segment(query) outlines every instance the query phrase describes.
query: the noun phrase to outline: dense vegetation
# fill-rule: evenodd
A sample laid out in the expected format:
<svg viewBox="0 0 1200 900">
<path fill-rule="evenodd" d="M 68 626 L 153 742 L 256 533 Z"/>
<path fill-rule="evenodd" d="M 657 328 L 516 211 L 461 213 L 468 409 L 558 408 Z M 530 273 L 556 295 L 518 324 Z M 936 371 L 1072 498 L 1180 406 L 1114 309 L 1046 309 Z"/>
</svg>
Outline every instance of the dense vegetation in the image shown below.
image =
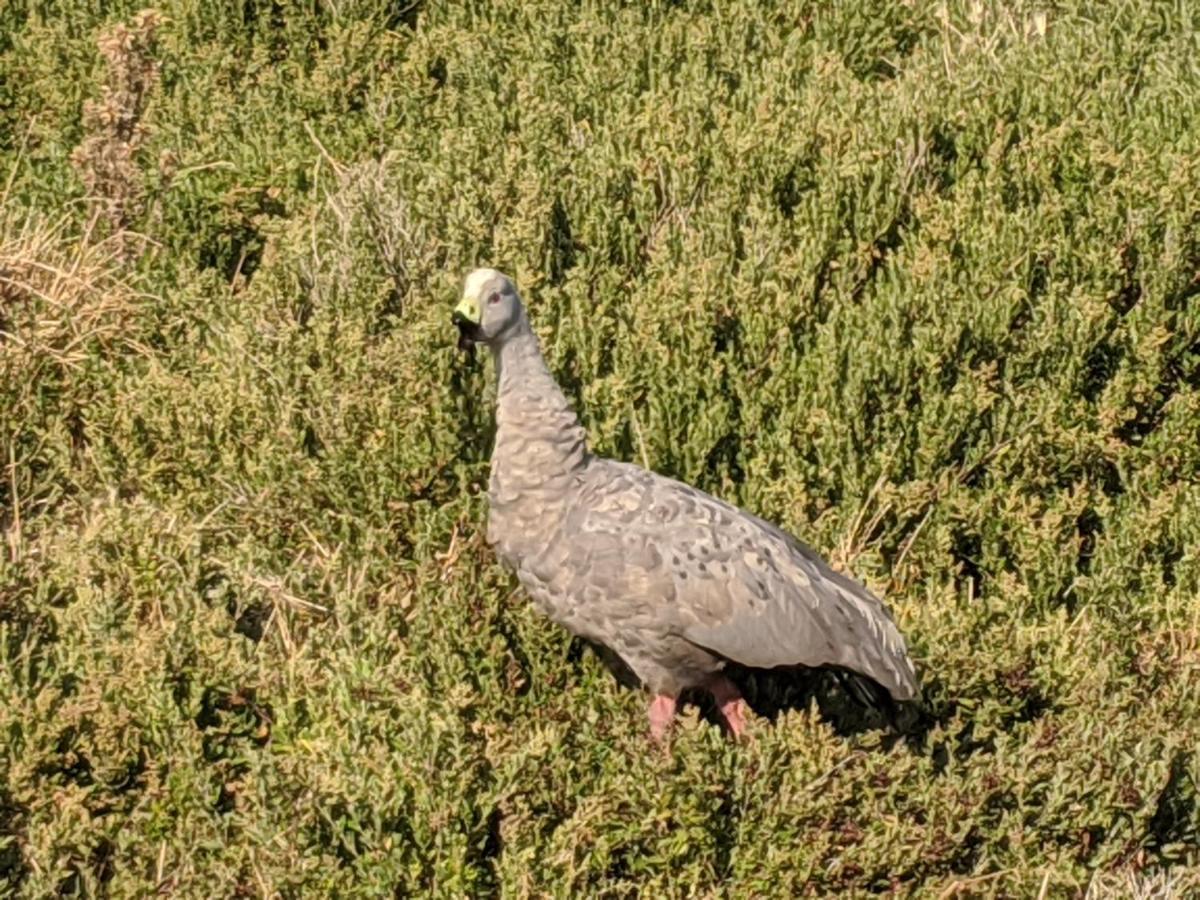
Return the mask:
<svg viewBox="0 0 1200 900">
<path fill-rule="evenodd" d="M 153 12 L 121 0 L 6 0 L 0 8 L 0 890 L 22 895 L 640 895 L 1182 896 L 1200 890 L 1200 15 L 1190 2 L 636 3 L 166 0 Z M 648 745 L 643 698 L 615 684 L 598 660 L 535 615 L 484 544 L 490 372 L 455 355 L 448 319 L 464 271 L 487 262 L 520 281 L 553 368 L 579 407 L 599 453 L 645 462 L 780 522 L 887 596 L 920 664 L 928 710 L 904 740 L 876 727 L 840 728 L 819 683 L 736 746 L 693 709 L 664 753 Z"/>
</svg>

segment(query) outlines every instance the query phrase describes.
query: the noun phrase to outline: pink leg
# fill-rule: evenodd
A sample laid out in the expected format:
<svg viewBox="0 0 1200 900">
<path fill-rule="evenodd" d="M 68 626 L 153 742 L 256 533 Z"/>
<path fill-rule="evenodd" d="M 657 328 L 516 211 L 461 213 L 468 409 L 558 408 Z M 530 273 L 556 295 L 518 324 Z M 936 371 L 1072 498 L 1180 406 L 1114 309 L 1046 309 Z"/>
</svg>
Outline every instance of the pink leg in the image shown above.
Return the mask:
<svg viewBox="0 0 1200 900">
<path fill-rule="evenodd" d="M 735 737 L 741 736 L 745 730 L 747 725 L 746 704 L 736 686 L 726 676 L 716 675 L 708 682 L 708 688 L 714 698 L 729 729 Z"/>
<path fill-rule="evenodd" d="M 651 735 L 655 741 L 662 741 L 666 735 L 674 719 L 678 699 L 669 695 L 656 695 L 650 704 L 648 711 Z"/>
</svg>

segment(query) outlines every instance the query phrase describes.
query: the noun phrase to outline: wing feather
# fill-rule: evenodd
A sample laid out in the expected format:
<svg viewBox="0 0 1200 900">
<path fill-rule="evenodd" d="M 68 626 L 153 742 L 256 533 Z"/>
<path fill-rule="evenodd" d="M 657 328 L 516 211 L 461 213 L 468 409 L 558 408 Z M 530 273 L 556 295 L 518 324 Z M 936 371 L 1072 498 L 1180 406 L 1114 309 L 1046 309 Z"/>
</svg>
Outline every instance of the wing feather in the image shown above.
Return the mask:
<svg viewBox="0 0 1200 900">
<path fill-rule="evenodd" d="M 645 555 L 657 560 L 673 586 L 674 621 L 684 639 L 726 658 L 751 667 L 806 666 L 840 666 L 865 675 L 883 685 L 896 700 L 909 700 L 917 694 L 915 673 L 902 637 L 885 607 L 865 586 L 831 569 L 814 551 L 774 525 L 685 484 L 628 464 L 596 459 L 569 518 L 569 528 L 583 540 L 590 534 L 621 534 L 627 546 L 641 547 Z"/>
</svg>

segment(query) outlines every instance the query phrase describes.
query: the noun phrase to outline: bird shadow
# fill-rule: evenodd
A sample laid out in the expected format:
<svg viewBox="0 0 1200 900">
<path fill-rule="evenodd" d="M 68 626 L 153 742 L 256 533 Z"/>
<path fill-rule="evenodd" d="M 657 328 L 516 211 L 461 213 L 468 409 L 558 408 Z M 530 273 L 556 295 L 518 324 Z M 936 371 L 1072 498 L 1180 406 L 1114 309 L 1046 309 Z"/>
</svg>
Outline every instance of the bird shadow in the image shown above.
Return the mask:
<svg viewBox="0 0 1200 900">
<path fill-rule="evenodd" d="M 773 723 L 788 711 L 806 711 L 815 705 L 819 716 L 838 736 L 847 737 L 870 731 L 886 731 L 882 744 L 886 750 L 901 740 L 915 749 L 924 745 L 926 736 L 939 722 L 940 718 L 920 696 L 910 701 L 897 701 L 877 682 L 861 674 L 833 667 L 809 668 L 796 666 L 771 669 L 756 669 L 730 664 L 724 672 L 741 692 L 747 704 L 756 715 Z M 719 723 L 720 716 L 710 698 L 700 697 L 702 715 Z"/>
<path fill-rule="evenodd" d="M 858 673 L 831 667 L 822 668 L 788 667 L 772 669 L 756 669 L 728 662 L 724 672 L 736 686 L 754 715 L 773 723 L 788 711 L 806 711 L 815 704 L 819 715 L 839 736 L 847 737 L 870 731 L 886 731 L 881 745 L 887 750 L 902 740 L 915 751 L 925 747 L 927 734 L 948 717 L 950 707 L 942 705 L 939 713 L 921 696 L 912 701 L 896 702 L 881 685 Z M 621 685 L 635 690 L 642 688 L 639 679 L 617 654 L 602 645 L 580 641 L 580 650 L 585 643 L 596 654 Z M 702 689 L 684 692 L 682 703 L 696 707 L 702 719 L 727 731 L 727 725 L 711 695 Z"/>
</svg>

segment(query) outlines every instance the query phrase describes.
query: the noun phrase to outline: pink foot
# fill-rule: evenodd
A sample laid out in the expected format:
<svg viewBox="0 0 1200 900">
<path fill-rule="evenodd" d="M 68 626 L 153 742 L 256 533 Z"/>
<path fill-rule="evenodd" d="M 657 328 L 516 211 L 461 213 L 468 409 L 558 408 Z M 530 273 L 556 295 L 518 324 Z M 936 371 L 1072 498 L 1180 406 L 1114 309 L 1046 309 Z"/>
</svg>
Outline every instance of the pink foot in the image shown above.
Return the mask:
<svg viewBox="0 0 1200 900">
<path fill-rule="evenodd" d="M 651 735 L 655 741 L 663 741 L 674 719 L 678 699 L 669 695 L 656 695 L 650 704 L 648 711 Z"/>
<path fill-rule="evenodd" d="M 736 686 L 728 678 L 719 675 L 714 677 L 709 681 L 708 688 L 714 698 L 727 725 L 734 737 L 740 737 L 744 732 L 747 726 L 747 706 Z"/>
</svg>

